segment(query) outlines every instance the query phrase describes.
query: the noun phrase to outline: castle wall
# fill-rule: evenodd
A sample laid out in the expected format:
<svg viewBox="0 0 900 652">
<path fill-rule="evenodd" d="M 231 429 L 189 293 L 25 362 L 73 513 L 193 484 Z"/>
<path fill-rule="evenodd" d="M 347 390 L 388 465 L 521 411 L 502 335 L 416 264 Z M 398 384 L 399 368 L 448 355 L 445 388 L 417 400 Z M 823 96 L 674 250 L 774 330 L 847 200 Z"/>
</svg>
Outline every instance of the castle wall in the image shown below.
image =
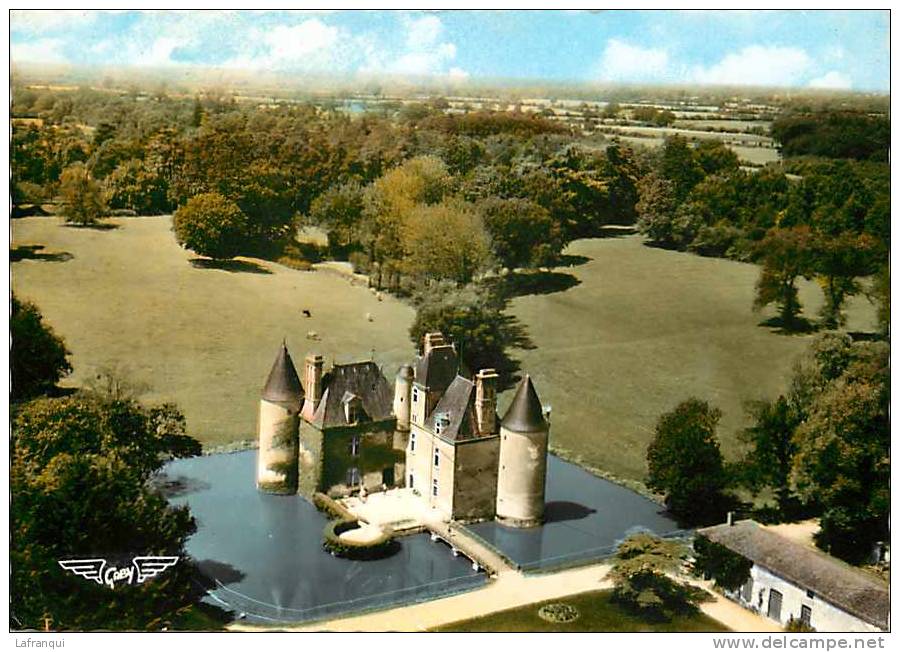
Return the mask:
<svg viewBox="0 0 900 652">
<path fill-rule="evenodd" d="M 528 433 L 515 433 L 501 426 L 500 435 L 500 442 L 496 513 L 498 519 L 505 524 L 517 527 L 530 527 L 540 524 L 543 519 L 547 461 L 548 430 Z"/>
<path fill-rule="evenodd" d="M 345 428 L 331 428 L 322 432 L 304 421 L 301 427 L 301 469 L 300 492 L 308 496 L 317 491 L 333 496 L 344 496 L 365 487 L 368 492 L 379 491 L 384 487 L 403 486 L 405 477 L 404 440 L 402 436 L 398 439 L 394 429 L 394 420 L 377 423 L 367 423 Z"/>
<path fill-rule="evenodd" d="M 273 493 L 294 493 L 297 489 L 298 429 L 298 419 L 296 410 L 277 403 L 261 400 L 259 410 L 258 427 L 257 486 L 260 490 Z"/>
<path fill-rule="evenodd" d="M 497 475 L 499 460 L 500 438 L 495 437 L 457 443 L 454 474 L 453 518 L 462 521 L 470 521 L 494 518 L 497 492 Z"/>
<path fill-rule="evenodd" d="M 298 493 L 312 500 L 312 495 L 321 489 L 323 436 L 323 432 L 301 419 L 299 427 L 299 468 Z"/>
</svg>

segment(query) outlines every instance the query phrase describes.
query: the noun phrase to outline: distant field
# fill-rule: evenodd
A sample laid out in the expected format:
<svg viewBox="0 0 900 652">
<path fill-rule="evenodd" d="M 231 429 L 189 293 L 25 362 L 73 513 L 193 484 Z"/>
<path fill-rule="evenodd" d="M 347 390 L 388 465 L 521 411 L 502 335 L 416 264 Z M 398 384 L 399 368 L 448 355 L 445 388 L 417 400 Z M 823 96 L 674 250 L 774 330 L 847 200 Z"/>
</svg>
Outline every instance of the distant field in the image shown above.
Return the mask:
<svg viewBox="0 0 900 652">
<path fill-rule="evenodd" d="M 780 160 L 780 156 L 777 149 L 765 147 L 753 147 L 734 145 L 728 145 L 738 156 L 742 160 L 752 164 L 761 165 Z M 651 148 L 660 147 L 664 144 L 665 140 L 661 137 L 616 136 L 623 142 L 633 147 L 647 147 Z M 614 135 L 608 134 L 611 139 Z M 718 134 L 710 134 L 714 137 Z"/>
<path fill-rule="evenodd" d="M 725 412 L 718 430 L 726 455 L 736 453 L 736 431 L 745 424 L 741 404 L 748 399 L 771 398 L 784 389 L 794 361 L 813 337 L 780 335 L 758 324 L 774 312 L 753 313 L 751 309 L 757 266 L 646 247 L 639 235 L 577 241 L 565 253 L 591 259 L 583 265 L 555 271 L 572 275 L 581 283 L 563 292 L 518 297 L 511 309 L 528 327 L 537 349 L 521 353 L 522 369 L 531 373 L 543 403 L 552 405 L 551 445 L 573 453 L 585 463 L 625 478 L 640 479 L 645 476 L 645 451 L 658 416 L 691 395 L 706 399 Z M 874 310 L 864 298 L 855 298 L 850 307 L 850 330 L 874 330 Z M 821 292 L 814 283 L 803 283 L 800 296 L 807 314 L 814 315 L 821 304 Z"/>
<path fill-rule="evenodd" d="M 72 349 L 75 372 L 67 384 L 82 384 L 103 367 L 118 367 L 126 377 L 150 388 L 147 399 L 176 401 L 186 414 L 190 432 L 210 445 L 255 438 L 258 396 L 284 336 L 299 368 L 307 351 L 315 349 L 330 361 L 337 354 L 340 362 L 369 358 L 374 347 L 376 361 L 384 364 L 388 377 L 392 379 L 398 365 L 414 353 L 406 332 L 414 316 L 412 309 L 386 295 L 381 303 L 367 288 L 351 286 L 348 280 L 329 273 L 296 271 L 268 262 L 257 263 L 272 273 L 235 272 L 195 268 L 188 262 L 194 255 L 177 247 L 166 216 L 114 220 L 121 228 L 108 231 L 67 228 L 56 217 L 12 220 L 13 244 L 41 244 L 55 252 L 68 252 L 75 257 L 69 261 L 25 260 L 12 265 L 12 285 L 17 295 L 35 301 L 47 319 Z M 321 342 L 306 340 L 309 330 L 319 334 Z M 300 313 L 305 307 L 313 314 L 309 320 Z"/>
<path fill-rule="evenodd" d="M 116 219 L 121 228 L 105 231 L 67 228 L 56 217 L 12 220 L 14 245 L 45 245 L 47 257 L 13 263 L 12 284 L 17 295 L 34 301 L 73 352 L 74 374 L 69 384 L 83 383 L 104 367 L 116 367 L 131 380 L 149 386 L 148 399 L 177 401 L 187 415 L 190 432 L 210 445 L 254 438 L 258 394 L 283 336 L 298 364 L 310 349 L 345 362 L 370 356 L 372 347 L 388 378 L 414 352 L 406 333 L 414 315 L 411 308 L 387 296 L 380 303 L 371 292 L 329 272 L 298 272 L 270 263 L 254 261 L 272 273 L 194 268 L 189 262 L 193 255 L 176 246 L 167 217 Z M 812 337 L 778 335 L 756 324 L 769 315 L 750 312 L 757 267 L 646 247 L 638 236 L 576 241 L 566 253 L 590 259 L 584 265 L 556 270 L 581 282 L 564 292 L 516 298 L 511 308 L 528 327 L 537 349 L 520 353 L 524 369 L 532 374 L 543 402 L 553 405 L 551 443 L 580 457 L 584 463 L 632 480 L 644 478 L 644 452 L 657 416 L 691 394 L 708 399 L 725 412 L 719 432 L 727 453 L 735 452 L 735 430 L 743 424 L 742 400 L 773 396 L 783 388 L 793 360 Z M 862 298 L 852 304 L 850 328 L 871 330 L 875 313 Z M 821 294 L 814 284 L 804 284 L 800 297 L 810 314 L 818 308 Z M 307 331 L 318 332 L 321 342 L 306 340 Z M 501 414 L 512 394 L 507 393 L 500 400 Z M 312 319 L 302 317 L 303 307 L 312 311 Z"/>
</svg>

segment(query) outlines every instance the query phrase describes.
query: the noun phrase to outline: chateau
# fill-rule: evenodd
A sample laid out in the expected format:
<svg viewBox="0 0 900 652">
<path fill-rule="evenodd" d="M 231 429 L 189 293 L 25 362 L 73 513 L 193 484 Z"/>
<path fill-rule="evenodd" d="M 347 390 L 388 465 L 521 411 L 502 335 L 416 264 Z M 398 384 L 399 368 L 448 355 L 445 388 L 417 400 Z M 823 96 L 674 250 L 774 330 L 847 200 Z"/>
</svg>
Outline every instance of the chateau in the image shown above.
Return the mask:
<svg viewBox="0 0 900 652">
<path fill-rule="evenodd" d="M 325 373 L 322 355 L 306 356 L 302 384 L 286 346 L 282 345 L 261 395 L 259 414 L 257 484 L 259 490 L 276 493 L 300 493 L 309 498 L 319 492 L 338 497 L 402 487 L 413 492 L 443 520 L 475 521 L 494 518 L 515 528 L 539 525 L 543 518 L 549 431 L 548 420 L 529 375 L 520 382 L 504 418 L 498 418 L 496 399 L 498 374 L 492 369 L 481 369 L 473 376 L 462 363 L 454 345 L 446 341 L 441 333 L 428 333 L 424 339 L 421 355 L 398 370 L 393 388 L 373 361 L 333 366 Z"/>
</svg>

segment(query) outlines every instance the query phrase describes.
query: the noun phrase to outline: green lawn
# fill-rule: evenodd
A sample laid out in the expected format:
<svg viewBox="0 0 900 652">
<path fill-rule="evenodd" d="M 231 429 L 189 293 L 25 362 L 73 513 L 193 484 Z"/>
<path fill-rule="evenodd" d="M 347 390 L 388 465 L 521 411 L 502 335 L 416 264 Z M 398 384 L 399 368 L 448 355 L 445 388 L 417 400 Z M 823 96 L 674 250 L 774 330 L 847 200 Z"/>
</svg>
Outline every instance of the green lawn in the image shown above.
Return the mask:
<svg viewBox="0 0 900 652">
<path fill-rule="evenodd" d="M 611 591 L 605 590 L 585 593 L 561 599 L 548 601 L 500 612 L 479 618 L 450 624 L 434 630 L 438 632 L 724 632 L 730 630 L 721 623 L 703 614 L 687 617 L 681 616 L 665 623 L 649 623 L 621 609 L 610 601 Z M 540 607 L 546 604 L 560 602 L 575 607 L 580 614 L 578 619 L 570 623 L 556 624 L 545 621 L 537 615 Z"/>
<path fill-rule="evenodd" d="M 12 220 L 14 246 L 44 245 L 46 249 L 12 265 L 12 284 L 17 295 L 35 302 L 72 351 L 75 372 L 66 384 L 83 384 L 103 368 L 116 368 L 126 377 L 149 388 L 147 399 L 176 401 L 187 415 L 189 431 L 209 445 L 254 438 L 258 396 L 283 336 L 299 365 L 308 349 L 343 362 L 375 356 L 391 380 L 398 365 L 414 354 L 407 332 L 414 315 L 412 308 L 386 295 L 381 302 L 368 290 L 330 273 L 297 271 L 259 260 L 243 268 L 271 273 L 196 268 L 189 263 L 194 256 L 175 245 L 167 216 L 114 220 L 121 228 L 105 231 L 64 227 L 56 217 Z M 646 247 L 637 235 L 575 242 L 566 253 L 587 259 L 582 264 L 557 270 L 569 290 L 516 298 L 511 309 L 528 327 L 537 349 L 520 353 L 524 370 L 532 374 L 543 402 L 553 405 L 551 445 L 621 478 L 643 479 L 645 450 L 658 415 L 692 394 L 707 399 L 725 411 L 719 431 L 726 454 L 736 453 L 735 432 L 743 423 L 742 401 L 773 396 L 784 389 L 792 364 L 813 336 L 783 336 L 757 324 L 771 313 L 753 314 L 751 308 L 756 266 Z M 875 312 L 863 298 L 852 303 L 850 329 L 872 330 Z M 810 282 L 802 286 L 801 299 L 810 314 L 821 302 L 819 288 Z M 307 341 L 307 331 L 317 331 L 322 341 Z M 500 397 L 501 415 L 512 393 Z M 304 307 L 312 311 L 312 319 L 302 317 Z"/>
<path fill-rule="evenodd" d="M 624 478 L 641 479 L 645 474 L 645 452 L 658 416 L 691 395 L 707 400 L 724 412 L 718 431 L 726 455 L 737 453 L 736 431 L 745 425 L 742 403 L 749 399 L 772 398 L 785 388 L 795 360 L 815 335 L 783 335 L 758 324 L 775 312 L 754 313 L 751 309 L 758 268 L 753 265 L 648 247 L 639 236 L 625 236 L 574 242 L 565 253 L 590 259 L 583 264 L 555 271 L 575 276 L 566 283 L 580 283 L 563 292 L 519 297 L 512 302 L 512 310 L 528 327 L 537 349 L 521 353 L 522 368 L 530 373 L 543 403 L 553 405 L 550 445 L 570 452 L 585 463 Z M 853 330 L 873 330 L 875 310 L 865 298 L 855 298 L 850 305 L 848 327 Z M 821 292 L 816 284 L 803 282 L 799 297 L 808 314 L 814 316 L 821 303 Z"/>
<path fill-rule="evenodd" d="M 33 300 L 73 352 L 74 373 L 65 384 L 83 384 L 104 367 L 114 367 L 131 380 L 149 388 L 146 399 L 176 401 L 187 416 L 189 431 L 207 444 L 217 444 L 255 438 L 259 394 L 284 336 L 300 373 L 304 355 L 312 349 L 342 363 L 374 356 L 392 380 L 399 364 L 413 354 L 407 331 L 415 313 L 410 307 L 387 296 L 380 303 L 372 292 L 332 273 L 295 271 L 273 263 L 257 261 L 255 271 L 229 271 L 193 267 L 189 261 L 196 256 L 176 246 L 167 216 L 112 220 L 121 228 L 107 231 L 64 227 L 56 217 L 12 220 L 13 245 L 40 244 L 55 253 L 68 252 L 72 260 L 25 259 L 12 265 L 12 284 L 17 296 Z M 308 331 L 316 331 L 321 341 L 306 340 Z M 304 318 L 302 309 L 310 309 L 312 318 Z"/>
</svg>

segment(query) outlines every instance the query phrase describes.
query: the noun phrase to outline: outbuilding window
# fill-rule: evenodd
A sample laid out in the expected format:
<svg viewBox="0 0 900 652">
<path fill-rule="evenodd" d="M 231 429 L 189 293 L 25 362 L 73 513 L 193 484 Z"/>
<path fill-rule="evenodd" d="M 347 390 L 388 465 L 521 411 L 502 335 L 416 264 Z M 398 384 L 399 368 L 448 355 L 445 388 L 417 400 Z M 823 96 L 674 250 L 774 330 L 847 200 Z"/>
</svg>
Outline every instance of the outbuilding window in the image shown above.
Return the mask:
<svg viewBox="0 0 900 652">
<path fill-rule="evenodd" d="M 800 621 L 807 627 L 811 627 L 811 607 L 802 604 L 801 609 Z"/>
</svg>

